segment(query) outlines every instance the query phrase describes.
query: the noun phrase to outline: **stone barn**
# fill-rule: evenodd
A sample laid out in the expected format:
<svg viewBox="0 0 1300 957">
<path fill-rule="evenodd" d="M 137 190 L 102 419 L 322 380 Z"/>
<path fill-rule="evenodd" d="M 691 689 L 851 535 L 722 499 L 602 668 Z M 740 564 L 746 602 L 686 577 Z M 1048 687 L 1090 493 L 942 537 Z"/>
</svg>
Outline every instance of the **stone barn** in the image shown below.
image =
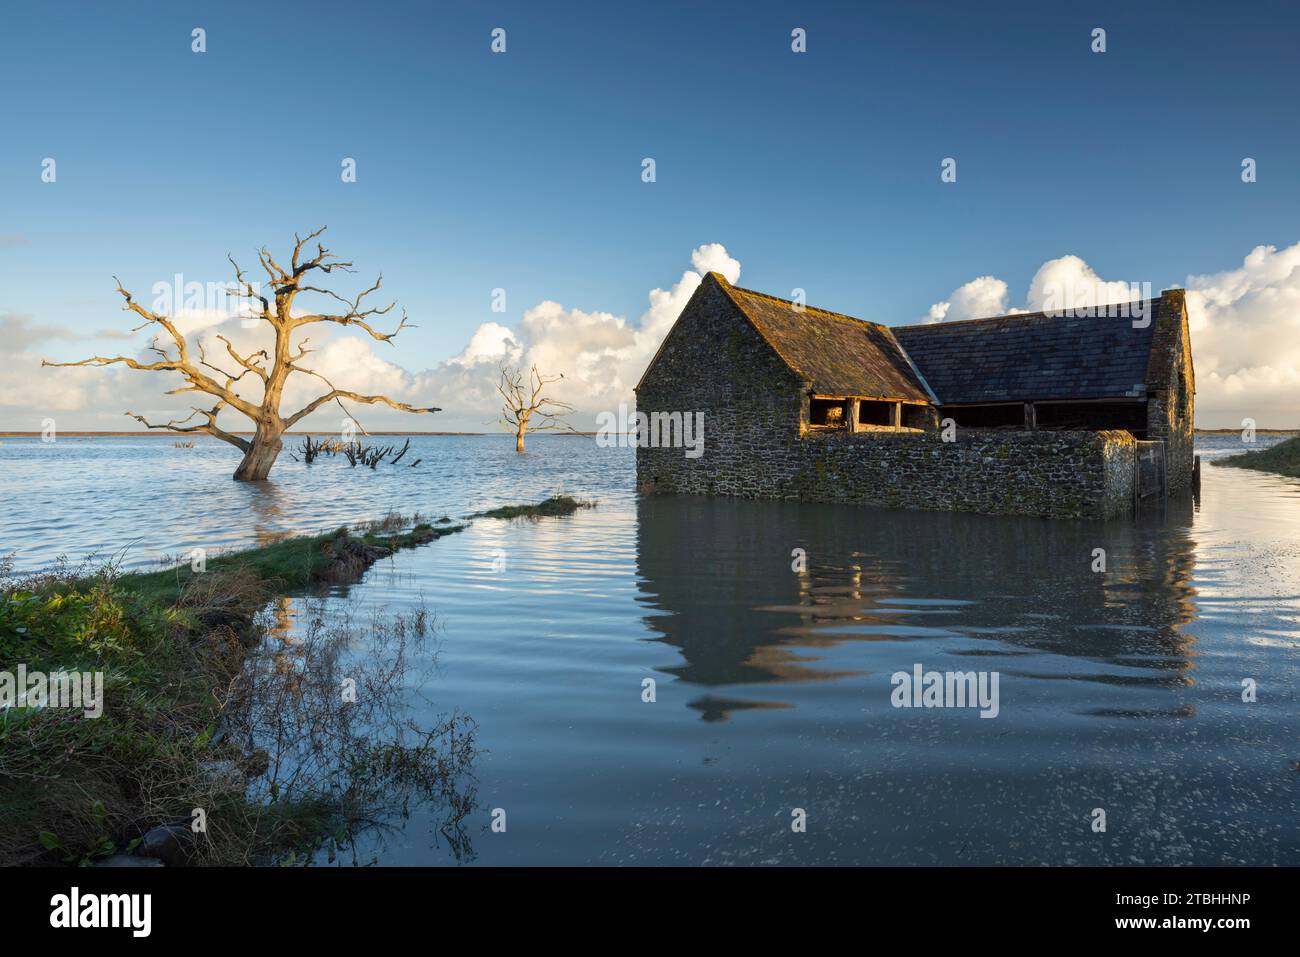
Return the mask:
<svg viewBox="0 0 1300 957">
<path fill-rule="evenodd" d="M 891 328 L 732 286 L 719 274 L 709 272 L 676 321 L 637 385 L 637 482 L 642 492 L 732 496 L 1066 517 L 1109 517 L 1130 512 L 1142 499 L 1186 490 L 1193 482 L 1193 369 L 1184 292 L 1175 288 L 1153 299 L 1099 309 L 1088 315 L 1033 313 Z M 703 446 L 685 454 L 679 440 L 682 419 L 703 423 Z"/>
</svg>

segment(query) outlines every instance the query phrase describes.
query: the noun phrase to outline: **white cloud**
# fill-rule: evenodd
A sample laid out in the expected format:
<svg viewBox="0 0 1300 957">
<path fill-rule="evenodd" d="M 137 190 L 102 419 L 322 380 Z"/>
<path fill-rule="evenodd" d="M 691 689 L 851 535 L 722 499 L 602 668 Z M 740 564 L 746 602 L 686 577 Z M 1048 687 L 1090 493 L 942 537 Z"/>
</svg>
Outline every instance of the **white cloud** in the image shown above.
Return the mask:
<svg viewBox="0 0 1300 957">
<path fill-rule="evenodd" d="M 506 327 L 494 322 L 490 322 L 480 325 L 463 351 L 459 355 L 447 360 L 448 365 L 470 366 L 483 361 L 495 363 L 508 359 L 518 352 L 519 346 L 512 332 Z"/>
<path fill-rule="evenodd" d="M 1222 427 L 1240 427 L 1242 418 L 1254 418 L 1260 427 L 1297 427 L 1300 423 L 1300 243 L 1280 250 L 1273 246 L 1257 246 L 1243 261 L 1242 267 L 1213 274 L 1188 276 L 1185 282 L 1197 377 L 1198 421 Z M 1214 414 L 1213 423 L 1207 423 L 1201 412 Z"/>
<path fill-rule="evenodd" d="M 29 315 L 7 314 L 0 317 L 0 409 L 4 414 L 4 427 L 24 431 L 40 429 L 44 418 L 53 417 L 58 422 L 63 413 L 78 413 L 120 393 L 109 384 L 113 377 L 102 370 L 82 367 L 62 369 L 42 368 L 42 346 L 47 343 L 81 340 L 87 338 L 62 327 L 37 324 Z M 123 423 L 116 422 L 100 426 L 104 428 L 123 428 Z M 160 391 L 154 382 L 154 395 Z"/>
<path fill-rule="evenodd" d="M 439 418 L 449 422 L 460 421 L 468 428 L 494 421 L 497 399 L 495 388 L 501 359 L 527 367 L 536 364 L 544 374 L 565 376 L 551 391 L 553 397 L 573 404 L 578 410 L 572 418 L 576 425 L 590 425 L 596 412 L 634 401 L 633 388 L 661 342 L 707 272 L 716 271 L 733 283 L 739 280 L 741 265 L 720 243 L 698 246 L 691 254 L 693 269 L 687 270 L 668 288 L 653 288 L 648 294 L 648 307 L 635 322 L 607 311 L 589 311 L 546 300 L 527 310 L 514 330 L 489 322 L 478 327 L 463 352 L 434 368 L 410 378 L 407 386 L 433 396 L 432 402 L 446 410 Z M 401 388 L 403 383 L 394 378 L 392 388 Z"/>
<path fill-rule="evenodd" d="M 711 271 L 718 272 L 724 276 L 729 283 L 735 284 L 739 279 L 741 268 L 739 261 L 730 256 L 722 244 L 714 243 L 700 246 L 693 251 L 691 255 L 692 262 L 696 269 L 701 275 Z"/>
<path fill-rule="evenodd" d="M 177 311 L 173 314 L 167 313 L 180 333 L 188 337 L 201 332 L 212 330 L 229 323 L 233 316 L 238 314 L 231 311 L 218 308 L 185 308 Z M 170 341 L 165 330 L 157 329 L 163 341 Z M 158 327 L 145 327 L 150 330 Z"/>
<path fill-rule="evenodd" d="M 957 288 L 948 299 L 932 305 L 924 322 L 950 321 L 985 317 L 1007 314 L 1008 287 L 1005 281 L 986 275 L 970 281 Z"/>
<path fill-rule="evenodd" d="M 1026 302 L 1028 311 L 1060 312 L 1064 310 L 1076 310 L 1116 303 L 1127 303 L 1143 298 L 1141 291 L 1129 282 L 1104 280 L 1080 257 L 1072 254 L 1045 262 L 1036 272 L 1029 285 Z"/>
</svg>

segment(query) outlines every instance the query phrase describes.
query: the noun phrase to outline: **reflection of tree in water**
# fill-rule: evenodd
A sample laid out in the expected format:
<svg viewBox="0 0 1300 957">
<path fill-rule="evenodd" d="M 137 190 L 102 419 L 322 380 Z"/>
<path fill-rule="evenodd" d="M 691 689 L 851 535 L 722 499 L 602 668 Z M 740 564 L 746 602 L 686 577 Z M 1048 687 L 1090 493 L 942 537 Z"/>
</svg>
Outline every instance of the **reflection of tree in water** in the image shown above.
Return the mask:
<svg viewBox="0 0 1300 957">
<path fill-rule="evenodd" d="M 855 641 L 988 640 L 988 647 L 952 651 L 964 655 L 1050 653 L 1146 670 L 1149 674 L 1119 675 L 1099 667 L 1086 680 L 1180 685 L 1188 682 L 1194 638 L 1184 629 L 1196 616 L 1190 582 L 1194 565 L 1190 501 L 1172 500 L 1163 514 L 1109 522 L 1085 522 L 941 512 L 891 511 L 805 504 L 674 497 L 645 497 L 638 504 L 637 561 L 648 625 L 660 640 L 680 650 L 683 661 L 661 670 L 707 688 L 830 680 L 854 674 L 820 665 L 817 650 Z M 707 719 L 724 718 L 736 708 L 783 707 L 781 703 L 727 698 L 710 693 L 693 703 Z M 1096 548 L 1106 549 L 1106 574 L 1091 572 Z M 793 549 L 806 552 L 806 570 L 797 569 Z"/>
<path fill-rule="evenodd" d="M 428 644 L 434 622 L 423 607 L 396 616 L 377 612 L 362 626 L 353 621 L 348 609 L 311 600 L 280 598 L 268 607 L 267 636 L 260 653 L 251 656 L 240 675 L 228 713 L 231 732 L 263 759 L 249 790 L 250 799 L 267 809 L 267 820 L 286 833 L 280 844 L 293 848 L 299 829 L 309 851 L 325 849 L 331 861 L 340 850 L 356 857 L 359 838 L 368 846 L 399 826 L 416 804 L 439 814 L 438 832 L 458 861 L 474 856 L 463 822 L 475 808 L 476 790 L 471 767 L 476 756 L 474 723 L 462 714 L 443 716 L 430 726 L 413 720 L 410 687 L 425 687 L 435 658 Z M 412 663 L 425 663 L 426 671 L 412 675 Z"/>
<path fill-rule="evenodd" d="M 297 643 L 294 633 L 297 615 L 294 601 L 288 596 L 279 596 L 271 603 L 266 612 L 272 617 L 265 630 L 266 636 L 265 649 L 271 656 L 276 673 L 284 678 L 290 688 L 295 688 L 299 685 L 300 662 L 295 660 L 294 649 Z"/>
<path fill-rule="evenodd" d="M 264 547 L 287 539 L 292 533 L 285 525 L 284 518 L 286 514 L 291 514 L 291 504 L 285 491 L 280 487 L 271 483 L 248 483 L 248 504 L 253 516 L 252 529 L 256 547 Z"/>
</svg>

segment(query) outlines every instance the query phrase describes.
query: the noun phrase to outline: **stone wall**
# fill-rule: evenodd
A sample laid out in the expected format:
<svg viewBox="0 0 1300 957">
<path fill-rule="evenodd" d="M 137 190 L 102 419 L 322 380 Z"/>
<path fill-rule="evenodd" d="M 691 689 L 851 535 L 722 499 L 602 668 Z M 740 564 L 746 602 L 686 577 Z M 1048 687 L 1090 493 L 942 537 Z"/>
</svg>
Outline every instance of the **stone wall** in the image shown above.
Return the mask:
<svg viewBox="0 0 1300 957">
<path fill-rule="evenodd" d="M 726 436 L 711 429 L 706 415 L 704 455 L 688 460 L 678 448 L 639 448 L 637 452 L 638 481 L 646 492 L 735 496 L 925 509 L 1100 519 L 1132 510 L 1136 443 L 1129 432 L 1041 432 L 958 430 L 953 441 L 945 443 L 939 433 L 874 433 L 820 432 L 786 441 L 770 440 L 758 447 L 747 444 L 739 455 Z"/>
<path fill-rule="evenodd" d="M 705 412 L 705 453 L 702 459 L 719 471 L 740 471 L 746 462 L 760 457 L 771 444 L 797 440 L 801 418 L 807 416 L 807 384 L 790 370 L 710 275 L 703 281 L 665 339 L 637 391 L 637 408 L 646 412 Z M 667 450 L 682 458 L 682 449 Z"/>
<path fill-rule="evenodd" d="M 1148 439 L 1165 441 L 1166 447 L 1167 484 L 1171 492 L 1187 488 L 1191 483 L 1194 464 L 1194 373 L 1184 294 L 1183 290 L 1168 290 L 1162 296 L 1161 320 L 1153 334 L 1151 363 L 1163 363 L 1162 367 L 1149 369 L 1148 376 L 1153 386 L 1148 396 Z"/>
<path fill-rule="evenodd" d="M 1138 481 L 1138 442 L 1127 430 L 1096 433 L 1102 440 L 1102 466 L 1104 477 L 1101 514 L 1106 517 L 1128 513 L 1133 510 L 1136 500 L 1136 485 Z"/>
</svg>

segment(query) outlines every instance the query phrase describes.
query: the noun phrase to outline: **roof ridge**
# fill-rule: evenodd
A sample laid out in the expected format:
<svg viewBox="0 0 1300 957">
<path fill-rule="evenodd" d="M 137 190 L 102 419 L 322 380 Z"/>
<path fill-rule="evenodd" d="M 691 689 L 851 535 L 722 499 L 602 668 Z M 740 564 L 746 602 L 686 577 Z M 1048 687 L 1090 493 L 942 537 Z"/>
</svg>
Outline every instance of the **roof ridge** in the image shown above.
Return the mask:
<svg viewBox="0 0 1300 957">
<path fill-rule="evenodd" d="M 993 316 L 933 322 L 908 323 L 888 327 L 895 330 L 902 329 L 929 328 L 986 322 L 1007 319 L 1049 318 L 1056 319 L 1064 318 L 1040 310 L 1004 314 Z M 1120 303 L 1101 304 L 1088 308 L 1095 309 L 1103 309 L 1131 306 L 1137 303 L 1157 303 L 1163 298 L 1163 294 L 1149 299 L 1138 299 Z M 1081 315 L 1068 318 L 1127 318 L 1123 316 L 1097 316 Z"/>
</svg>

